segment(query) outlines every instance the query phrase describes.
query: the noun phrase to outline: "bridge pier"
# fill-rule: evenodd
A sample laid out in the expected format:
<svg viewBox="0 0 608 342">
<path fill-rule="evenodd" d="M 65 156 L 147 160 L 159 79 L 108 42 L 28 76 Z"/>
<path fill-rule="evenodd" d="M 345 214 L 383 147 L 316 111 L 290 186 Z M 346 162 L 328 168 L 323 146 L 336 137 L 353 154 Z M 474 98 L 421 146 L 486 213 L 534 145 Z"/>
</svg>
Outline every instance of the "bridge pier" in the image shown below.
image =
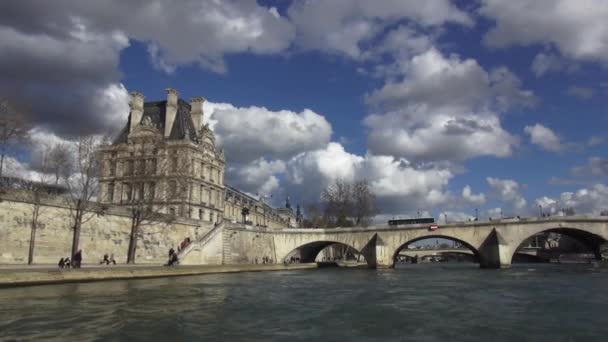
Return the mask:
<svg viewBox="0 0 608 342">
<path fill-rule="evenodd" d="M 478 250 L 479 263 L 481 268 L 492 268 L 496 269 L 503 268 L 507 268 L 511 267 L 512 252 L 510 247 L 506 240 L 494 228 L 484 241 Z"/>
</svg>

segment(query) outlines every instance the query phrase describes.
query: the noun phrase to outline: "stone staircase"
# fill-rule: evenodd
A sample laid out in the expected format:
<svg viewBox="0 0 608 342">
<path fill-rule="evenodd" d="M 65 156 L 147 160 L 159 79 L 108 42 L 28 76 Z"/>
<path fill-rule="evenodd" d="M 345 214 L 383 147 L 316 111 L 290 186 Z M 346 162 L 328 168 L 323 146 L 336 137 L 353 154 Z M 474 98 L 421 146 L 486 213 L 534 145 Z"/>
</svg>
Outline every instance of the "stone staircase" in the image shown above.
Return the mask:
<svg viewBox="0 0 608 342">
<path fill-rule="evenodd" d="M 221 224 L 216 225 L 209 231 L 198 239 L 193 241 L 179 252 L 178 253 L 178 257 L 180 260 L 183 258 L 195 248 L 202 249 L 207 244 L 220 232 L 224 229 L 224 222 L 219 223 Z"/>
<path fill-rule="evenodd" d="M 231 238 L 232 236 L 228 234 L 224 234 L 222 238 L 223 238 L 222 245 L 223 243 L 223 257 L 222 264 L 231 264 L 233 263 Z"/>
</svg>

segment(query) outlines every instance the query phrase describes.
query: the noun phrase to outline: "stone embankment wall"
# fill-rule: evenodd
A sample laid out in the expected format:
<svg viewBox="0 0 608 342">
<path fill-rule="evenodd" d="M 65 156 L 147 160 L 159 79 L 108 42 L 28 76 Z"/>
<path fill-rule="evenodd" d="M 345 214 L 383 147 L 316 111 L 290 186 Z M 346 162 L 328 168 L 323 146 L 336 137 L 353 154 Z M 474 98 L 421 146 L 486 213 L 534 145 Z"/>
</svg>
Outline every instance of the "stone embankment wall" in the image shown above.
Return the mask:
<svg viewBox="0 0 608 342">
<path fill-rule="evenodd" d="M 126 262 L 131 224 L 129 213 L 125 208 L 108 206 L 97 206 L 95 210 L 104 213 L 87 215 L 90 219 L 81 227 L 80 246 L 83 252 L 83 263 L 97 263 L 102 259 L 104 254 L 113 254 L 118 263 Z M 3 190 L 0 194 L 0 264 L 26 264 L 30 241 L 33 207 L 31 193 L 13 190 Z M 35 243 L 34 264 L 56 264 L 61 257 L 70 255 L 73 231 L 73 220 L 65 198 L 59 197 L 47 197 L 42 200 Z M 189 237 L 194 240 L 211 229 L 212 223 L 204 221 L 178 219 L 169 224 L 159 222 L 142 226 L 136 254 L 136 264 L 161 264 L 167 261 L 168 250 L 177 246 L 184 238 Z"/>
</svg>

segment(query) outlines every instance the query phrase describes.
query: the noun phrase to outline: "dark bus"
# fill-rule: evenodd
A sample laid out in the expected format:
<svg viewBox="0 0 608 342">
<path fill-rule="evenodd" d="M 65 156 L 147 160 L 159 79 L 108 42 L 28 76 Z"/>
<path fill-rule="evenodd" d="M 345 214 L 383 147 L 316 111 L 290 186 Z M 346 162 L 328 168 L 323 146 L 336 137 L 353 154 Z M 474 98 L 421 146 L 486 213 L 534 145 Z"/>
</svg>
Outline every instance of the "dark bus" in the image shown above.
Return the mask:
<svg viewBox="0 0 608 342">
<path fill-rule="evenodd" d="M 393 219 L 388 221 L 389 226 L 390 225 L 394 225 L 413 224 L 418 224 L 435 223 L 434 218 L 430 217 L 422 217 L 424 218 L 403 219 Z"/>
</svg>

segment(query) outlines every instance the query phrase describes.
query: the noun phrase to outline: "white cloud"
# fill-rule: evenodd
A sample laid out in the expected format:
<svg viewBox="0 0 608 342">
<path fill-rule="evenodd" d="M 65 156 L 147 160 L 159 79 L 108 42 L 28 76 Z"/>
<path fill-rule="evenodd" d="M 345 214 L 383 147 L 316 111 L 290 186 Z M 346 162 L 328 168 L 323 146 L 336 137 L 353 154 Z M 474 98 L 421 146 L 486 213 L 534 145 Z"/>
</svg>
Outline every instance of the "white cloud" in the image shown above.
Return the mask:
<svg viewBox="0 0 608 342">
<path fill-rule="evenodd" d="M 486 200 L 485 196 L 486 195 L 482 193 L 476 194 L 473 193 L 470 186 L 468 185 L 467 185 L 463 188 L 462 193 L 462 199 L 471 204 L 480 205 L 484 204 Z"/>
<path fill-rule="evenodd" d="M 413 210 L 430 208 L 448 202 L 449 196 L 445 189 L 453 174 L 448 169 L 436 167 L 415 167 L 404 159 L 399 159 L 389 156 L 375 156 L 370 154 L 360 156 L 347 152 L 340 144 L 332 142 L 324 149 L 303 153 L 293 158 L 287 162 L 287 185 L 293 193 L 297 193 L 308 201 L 318 200 L 319 193 L 326 185 L 338 178 L 349 180 L 367 179 L 375 193 L 384 214 L 403 214 Z"/>
<path fill-rule="evenodd" d="M 367 47 L 381 35 L 388 26 L 407 20 L 425 28 L 436 27 L 449 22 L 470 26 L 472 22 L 470 16 L 453 5 L 447 0 L 427 1 L 423 2 L 409 1 L 379 0 L 375 1 L 359 0 L 337 0 L 333 1 L 298 1 L 293 3 L 288 10 L 289 17 L 294 24 L 297 32 L 296 44 L 305 49 L 311 49 L 340 54 L 356 59 L 365 58 Z"/>
<path fill-rule="evenodd" d="M 498 112 L 515 104 L 532 105 L 536 98 L 530 91 L 520 89 L 521 83 L 519 79 L 504 67 L 487 72 L 474 60 L 470 59 L 463 60 L 454 55 L 445 58 L 437 49 L 432 49 L 412 58 L 408 65 L 404 79 L 400 81 L 389 81 L 381 88 L 367 96 L 367 101 L 372 105 L 385 111 L 367 117 L 364 122 L 370 129 L 368 140 L 370 150 L 375 154 L 396 156 L 416 160 L 451 160 L 460 161 L 477 156 L 488 155 L 502 157 L 511 155 L 513 147 L 518 144 L 518 139 L 510 134 L 501 127 Z"/>
<path fill-rule="evenodd" d="M 593 97 L 596 91 L 592 88 L 579 86 L 576 86 L 572 85 L 574 86 L 569 86 L 567 90 L 567 94 L 570 96 L 576 97 L 583 100 L 587 100 Z"/>
<path fill-rule="evenodd" d="M 449 211 L 444 211 L 439 214 L 437 222 L 445 224 L 448 223 L 465 222 L 472 221 L 476 218 L 474 216 L 469 214 L 469 213 Z"/>
<path fill-rule="evenodd" d="M 138 2 L 116 0 L 90 1 L 56 0 L 51 7 L 33 5 L 28 1 L 4 2 L 0 14 L 0 75 L 0 95 L 11 100 L 11 104 L 20 111 L 27 113 L 35 126 L 44 126 L 64 136 L 72 136 L 95 133 L 116 128 L 126 114 L 126 93 L 120 82 L 122 76 L 119 67 L 121 52 L 135 40 L 147 45 L 152 65 L 169 73 L 181 65 L 195 64 L 217 72 L 226 71 L 224 56 L 235 53 L 278 54 L 289 48 L 294 37 L 293 25 L 275 9 L 262 6 L 255 1 L 184 0 L 177 3 L 167 0 L 153 0 Z M 122 113 L 120 118 L 113 113 Z"/>
<path fill-rule="evenodd" d="M 521 210 L 526 206 L 527 202 L 520 193 L 520 189 L 519 185 L 516 181 L 509 179 L 502 179 L 490 177 L 486 177 L 487 182 L 491 188 L 499 197 L 502 201 L 508 204 L 515 210 Z"/>
<path fill-rule="evenodd" d="M 484 43 L 489 46 L 502 48 L 514 45 L 526 45 L 539 44 L 554 47 L 565 57 L 576 60 L 608 62 L 608 8 L 608 2 L 592 0 L 523 0 L 517 1 L 483 0 L 479 12 L 490 19 L 495 21 L 495 26 L 484 36 Z M 544 68 L 538 67 L 539 72 Z"/>
<path fill-rule="evenodd" d="M 533 126 L 526 126 L 524 129 L 525 133 L 529 135 L 532 143 L 537 145 L 546 150 L 552 152 L 558 152 L 563 150 L 564 146 L 557 135 L 550 129 L 538 123 Z"/>
<path fill-rule="evenodd" d="M 588 139 L 587 144 L 590 146 L 596 146 L 601 144 L 604 143 L 605 139 L 603 136 L 593 135 L 595 136 L 592 136 Z"/>
<path fill-rule="evenodd" d="M 204 107 L 205 117 L 216 134 L 221 147 L 225 149 L 227 158 L 230 163 L 248 162 L 267 155 L 271 159 L 286 159 L 299 153 L 323 148 L 329 142 L 332 132 L 331 124 L 322 116 L 308 109 L 298 113 L 287 110 L 273 111 L 266 108 L 253 106 L 238 108 L 226 103 L 220 104 L 205 102 Z"/>
<path fill-rule="evenodd" d="M 580 177 L 608 177 L 608 159 L 599 157 L 590 157 L 586 165 L 575 167 L 571 169 L 571 173 L 575 176 Z"/>
<path fill-rule="evenodd" d="M 264 196 L 269 197 L 279 190 L 280 186 L 280 182 L 276 175 L 284 173 L 286 168 L 284 162 L 280 160 L 268 161 L 262 158 L 260 158 L 244 165 L 234 164 L 228 166 L 227 171 L 228 185 L 235 187 L 240 190 Z"/>
<path fill-rule="evenodd" d="M 545 196 L 536 199 L 536 203 L 542 205 L 544 210 L 549 210 L 554 213 L 566 208 L 573 208 L 577 214 L 589 214 L 598 215 L 603 211 L 608 210 L 608 187 L 602 184 L 596 184 L 586 188 L 582 188 L 574 192 L 564 192 L 556 199 Z"/>
</svg>

